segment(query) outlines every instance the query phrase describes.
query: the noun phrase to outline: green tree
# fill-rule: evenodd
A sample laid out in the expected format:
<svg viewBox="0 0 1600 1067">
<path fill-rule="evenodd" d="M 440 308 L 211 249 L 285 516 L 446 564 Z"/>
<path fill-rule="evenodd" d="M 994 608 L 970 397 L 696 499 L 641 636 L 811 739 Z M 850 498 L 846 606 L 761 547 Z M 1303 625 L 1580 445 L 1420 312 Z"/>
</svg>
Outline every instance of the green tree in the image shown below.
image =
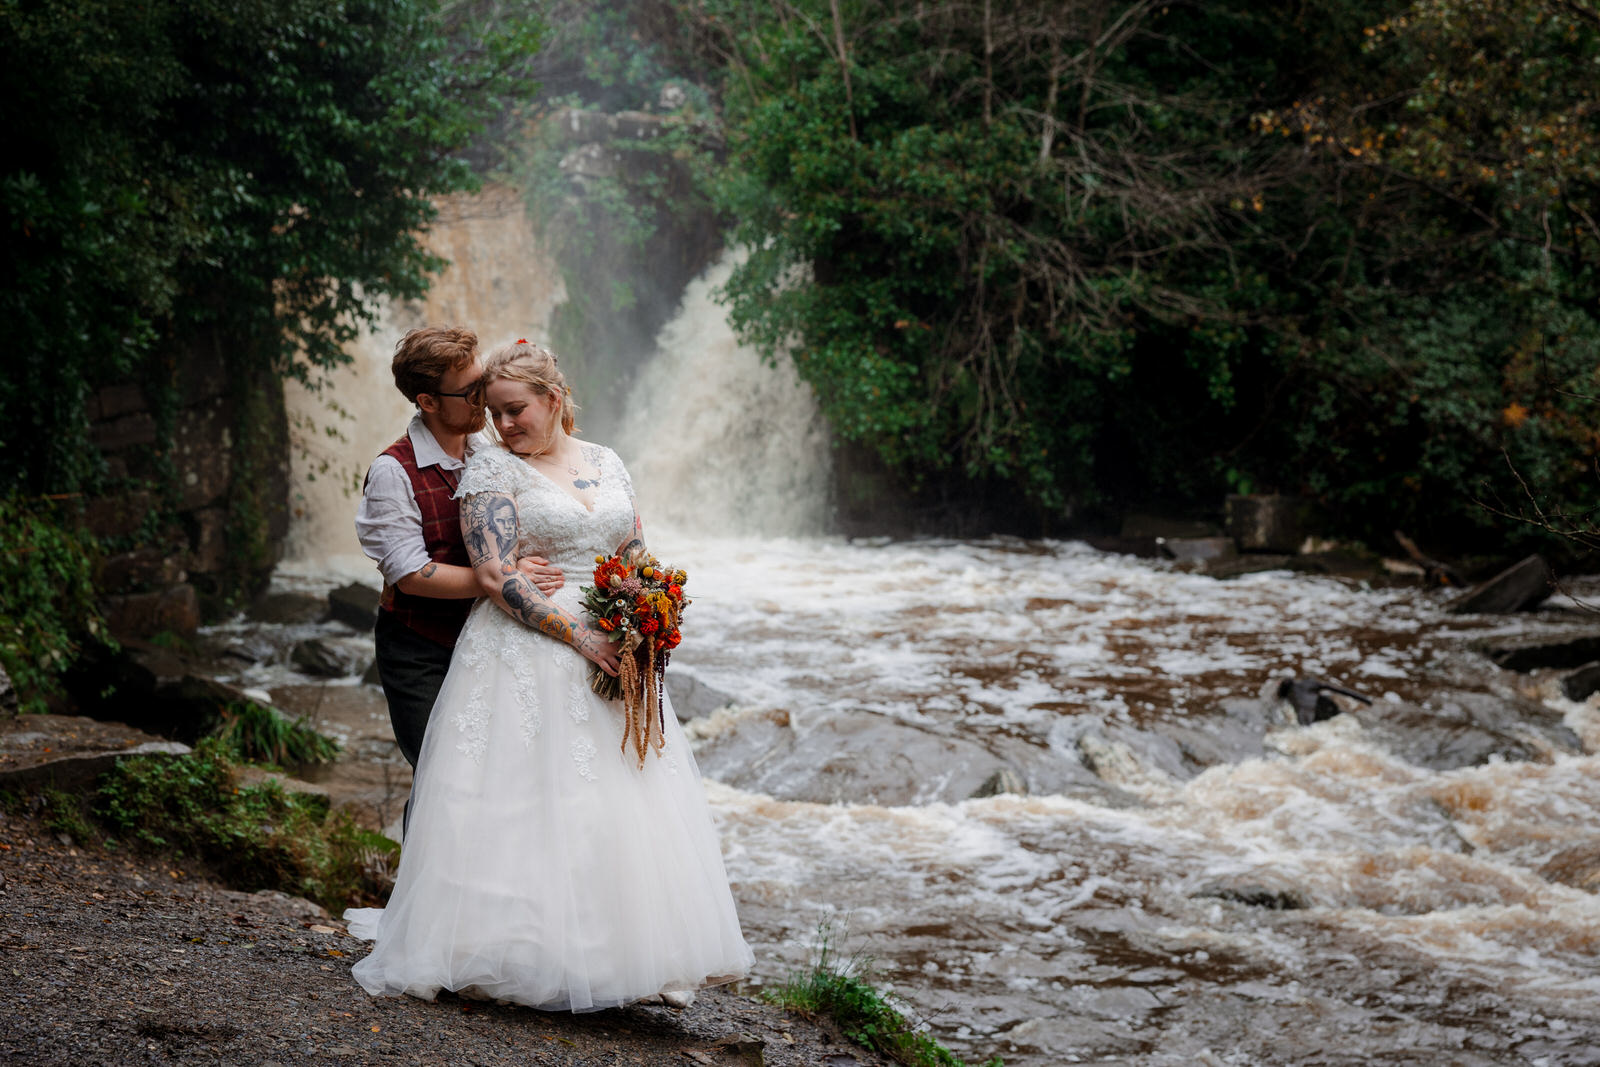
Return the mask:
<svg viewBox="0 0 1600 1067">
<path fill-rule="evenodd" d="M 76 489 L 95 479 L 94 451 L 86 447 L 84 403 L 90 390 L 109 381 L 139 379 L 153 397 L 171 389 L 175 353 L 198 343 L 215 349 L 237 379 L 255 386 L 341 361 L 343 347 L 370 320 L 380 299 L 417 297 L 438 265 L 418 240 L 433 215 L 432 196 L 470 187 L 475 179 L 460 152 L 507 96 L 530 89 L 515 76 L 538 41 L 535 21 L 491 17 L 492 5 L 442 7 L 433 0 L 348 0 L 335 6 L 310 0 L 160 0 L 135 6 L 100 0 L 0 4 L 0 58 L 5 120 L 13 148 L 0 176 L 0 206 L 6 225 L 0 304 L 22 358 L 0 386 L 0 451 L 9 477 L 30 491 Z"/>
</svg>

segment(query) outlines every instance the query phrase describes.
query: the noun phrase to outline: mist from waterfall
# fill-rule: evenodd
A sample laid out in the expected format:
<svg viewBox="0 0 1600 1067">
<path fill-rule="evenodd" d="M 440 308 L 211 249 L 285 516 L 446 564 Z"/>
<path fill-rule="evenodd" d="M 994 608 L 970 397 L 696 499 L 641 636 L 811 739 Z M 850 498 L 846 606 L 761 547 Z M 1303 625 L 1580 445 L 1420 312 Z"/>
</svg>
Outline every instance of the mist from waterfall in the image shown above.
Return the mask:
<svg viewBox="0 0 1600 1067">
<path fill-rule="evenodd" d="M 739 343 L 716 296 L 738 262 L 737 253 L 727 253 L 687 287 L 678 312 L 660 331 L 656 353 L 640 371 L 627 400 L 618 440 L 611 442 L 627 464 L 645 523 L 663 525 L 682 534 L 792 536 L 822 533 L 827 525 L 831 486 L 829 433 L 813 392 L 786 358 L 771 366 L 753 349 Z"/>
</svg>

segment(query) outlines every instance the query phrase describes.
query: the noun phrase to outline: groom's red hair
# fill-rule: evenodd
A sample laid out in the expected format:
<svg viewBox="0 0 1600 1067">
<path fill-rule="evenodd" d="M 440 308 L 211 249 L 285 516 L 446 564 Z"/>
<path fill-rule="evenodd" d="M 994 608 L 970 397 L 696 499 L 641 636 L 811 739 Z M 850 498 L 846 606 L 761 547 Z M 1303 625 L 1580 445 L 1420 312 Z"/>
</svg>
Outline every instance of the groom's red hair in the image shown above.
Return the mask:
<svg viewBox="0 0 1600 1067">
<path fill-rule="evenodd" d="M 409 330 L 397 345 L 392 363 L 392 371 L 396 386 L 409 401 L 416 403 L 418 394 L 435 392 L 444 373 L 465 366 L 477 353 L 478 339 L 473 331 L 459 327 L 429 327 Z"/>
</svg>

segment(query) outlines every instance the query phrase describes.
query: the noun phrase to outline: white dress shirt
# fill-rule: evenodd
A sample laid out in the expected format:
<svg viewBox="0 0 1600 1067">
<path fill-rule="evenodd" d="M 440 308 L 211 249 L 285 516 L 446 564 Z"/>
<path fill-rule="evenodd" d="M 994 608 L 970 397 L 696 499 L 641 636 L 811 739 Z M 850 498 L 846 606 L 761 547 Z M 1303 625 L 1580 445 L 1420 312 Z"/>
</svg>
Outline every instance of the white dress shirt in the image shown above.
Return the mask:
<svg viewBox="0 0 1600 1067">
<path fill-rule="evenodd" d="M 400 462 L 392 456 L 381 455 L 371 464 L 355 520 L 357 535 L 365 554 L 376 562 L 386 585 L 395 586 L 402 579 L 419 571 L 431 561 L 424 538 L 421 511 L 416 501 L 409 477 Z M 412 417 L 407 429 L 419 469 L 436 465 L 444 470 L 462 470 L 466 462 L 444 452 L 418 413 Z M 467 455 L 486 442 L 480 433 L 468 436 L 466 451 Z"/>
</svg>

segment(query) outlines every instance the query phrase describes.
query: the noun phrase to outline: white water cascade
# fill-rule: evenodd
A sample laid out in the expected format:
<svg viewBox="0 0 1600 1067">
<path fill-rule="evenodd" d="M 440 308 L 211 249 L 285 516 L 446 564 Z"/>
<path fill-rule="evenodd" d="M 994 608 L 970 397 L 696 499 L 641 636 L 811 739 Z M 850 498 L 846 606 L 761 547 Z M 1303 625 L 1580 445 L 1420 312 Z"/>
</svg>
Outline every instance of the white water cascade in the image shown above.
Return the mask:
<svg viewBox="0 0 1600 1067">
<path fill-rule="evenodd" d="M 812 392 L 787 360 L 773 367 L 738 342 L 715 295 L 733 271 L 736 259 L 726 256 L 687 287 L 677 315 L 661 330 L 656 354 L 642 370 L 630 394 L 617 449 L 629 467 L 644 521 L 684 533 L 782 536 L 818 534 L 825 528 L 829 493 L 829 435 Z"/>
</svg>

